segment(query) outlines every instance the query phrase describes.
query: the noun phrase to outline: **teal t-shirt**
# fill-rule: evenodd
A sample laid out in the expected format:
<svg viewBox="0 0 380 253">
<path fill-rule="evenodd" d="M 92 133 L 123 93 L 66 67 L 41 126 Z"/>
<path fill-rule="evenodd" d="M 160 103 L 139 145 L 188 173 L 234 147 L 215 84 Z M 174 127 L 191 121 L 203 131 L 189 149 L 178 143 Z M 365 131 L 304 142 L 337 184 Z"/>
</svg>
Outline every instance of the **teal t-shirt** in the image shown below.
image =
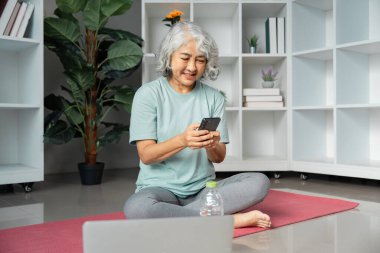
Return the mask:
<svg viewBox="0 0 380 253">
<path fill-rule="evenodd" d="M 165 77 L 161 77 L 151 82 L 142 85 L 135 94 L 133 102 L 130 126 L 130 143 L 134 144 L 139 140 L 153 139 L 158 143 L 163 142 L 179 134 L 183 133 L 189 125 L 196 122 L 200 123 L 202 118 L 211 117 L 220 117 L 221 121 L 217 130 L 221 135 L 221 142 L 225 143 L 229 143 L 228 134 L 224 113 L 224 97 L 220 92 L 213 88 L 198 81 L 192 92 L 185 94 L 181 94 L 175 91 L 170 85 Z M 208 160 L 207 156 L 206 149 L 200 149 L 194 150 L 186 148 L 171 157 L 159 163 L 147 165 L 140 161 L 140 170 L 137 182 L 137 191 L 146 187 L 161 187 L 169 190 L 178 196 L 182 198 L 195 194 L 203 188 L 206 182 L 215 178 L 215 172 L 213 164 Z"/>
</svg>

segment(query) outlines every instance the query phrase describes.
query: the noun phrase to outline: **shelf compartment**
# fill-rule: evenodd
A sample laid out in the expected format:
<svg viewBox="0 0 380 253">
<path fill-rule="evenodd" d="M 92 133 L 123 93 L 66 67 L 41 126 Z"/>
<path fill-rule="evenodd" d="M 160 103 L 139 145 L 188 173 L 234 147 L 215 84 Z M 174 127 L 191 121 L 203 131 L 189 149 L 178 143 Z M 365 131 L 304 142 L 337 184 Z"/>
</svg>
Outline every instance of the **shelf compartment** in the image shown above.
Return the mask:
<svg viewBox="0 0 380 253">
<path fill-rule="evenodd" d="M 8 180 L 2 178 L 7 176 L 6 174 L 18 173 L 17 180 L 21 180 L 23 176 L 21 174 L 36 173 L 36 176 L 42 180 L 41 174 L 43 174 L 43 131 L 43 109 L 0 109 L 0 170 L 2 181 L 12 183 Z"/>
<path fill-rule="evenodd" d="M 225 111 L 225 116 L 227 124 L 228 131 L 229 137 L 229 144 L 227 144 L 226 162 L 227 161 L 238 161 L 242 159 L 242 145 L 240 139 L 241 141 L 241 126 L 240 128 L 241 122 L 241 112 L 237 111 Z"/>
<path fill-rule="evenodd" d="M 216 42 L 218 46 L 220 55 L 237 55 L 240 51 L 236 46 L 236 42 L 239 37 L 239 22 L 240 18 L 239 13 L 238 3 L 205 3 L 195 2 L 193 7 L 194 11 L 193 18 L 195 23 L 202 27 L 206 31 L 211 35 Z"/>
<path fill-rule="evenodd" d="M 334 121 L 334 111 L 330 109 L 323 110 L 319 109 L 314 110 L 297 110 L 293 111 L 293 160 L 298 161 L 302 161 L 326 163 L 334 163 L 335 154 Z"/>
<path fill-rule="evenodd" d="M 270 67 L 272 67 L 274 71 L 278 73 L 276 79 L 277 79 L 275 83 L 276 87 L 280 88 L 281 94 L 283 96 L 283 100 L 285 103 L 287 96 L 287 62 L 286 57 L 268 57 L 262 56 L 264 57 L 258 56 L 260 57 L 242 57 L 242 78 L 243 88 L 262 88 L 262 80 L 261 75 L 262 77 L 261 70 L 263 69 L 267 69 Z"/>
<path fill-rule="evenodd" d="M 169 28 L 164 24 L 169 23 L 162 21 L 168 13 L 175 9 L 179 10 L 183 12 L 182 19 L 189 21 L 191 13 L 190 10 L 190 2 L 185 2 L 179 1 L 175 2 L 155 3 L 155 2 L 143 4 L 142 25 L 142 37 L 146 43 L 143 48 L 145 53 L 157 53 L 162 40 L 169 30 Z"/>
<path fill-rule="evenodd" d="M 219 64 L 220 62 L 220 73 L 216 81 L 211 81 L 207 80 L 203 82 L 225 93 L 226 97 L 226 107 L 239 107 L 239 97 L 240 93 L 239 92 L 240 88 L 239 81 L 239 61 L 238 57 L 220 57 Z"/>
<path fill-rule="evenodd" d="M 355 47 L 350 48 L 340 49 L 337 50 L 337 66 L 336 70 L 337 96 L 337 105 L 354 104 L 380 104 L 380 52 L 375 54 L 358 52 L 357 50 L 365 50 L 362 48 Z"/>
<path fill-rule="evenodd" d="M 43 66 L 41 54 L 43 49 L 40 45 L 36 47 L 29 47 L 21 51 L 0 51 L 0 77 L 1 75 L 0 84 L 0 104 L 33 104 L 37 105 L 41 104 L 43 91 L 43 87 L 37 84 L 43 83 Z"/>
<path fill-rule="evenodd" d="M 333 50 L 326 52 L 306 54 L 293 57 L 293 106 L 330 106 L 334 104 L 334 85 L 333 62 L 332 56 L 333 54 Z"/>
<path fill-rule="evenodd" d="M 142 80 L 145 80 L 145 82 L 149 82 L 154 80 L 162 76 L 156 69 L 157 67 L 157 58 L 152 54 L 146 54 L 143 59 L 142 66 Z"/>
<path fill-rule="evenodd" d="M 336 0 L 336 7 L 337 23 L 336 21 L 337 37 L 336 35 L 337 44 L 342 44 L 352 42 L 377 39 L 380 39 L 380 32 L 378 28 L 378 24 L 380 23 L 380 1 L 376 0 Z M 352 18 L 357 17 L 359 18 Z"/>
<path fill-rule="evenodd" d="M 267 160 L 276 161 L 287 160 L 287 148 L 288 142 L 287 137 L 287 116 L 286 111 L 243 111 L 243 160 Z"/>
<path fill-rule="evenodd" d="M 251 3 L 242 3 L 242 52 L 247 53 L 250 51 L 247 39 L 253 36 L 254 33 L 259 37 L 258 44 L 257 53 L 266 53 L 266 42 L 265 23 L 268 17 L 285 17 L 285 21 L 287 21 L 286 3 L 262 2 L 255 3 L 249 2 Z M 284 31 L 287 31 L 286 27 Z M 284 37 L 287 38 L 287 36 Z"/>
<path fill-rule="evenodd" d="M 342 108 L 337 110 L 337 162 L 342 164 L 355 165 L 374 167 L 378 167 L 380 163 L 380 108 Z"/>
<path fill-rule="evenodd" d="M 295 52 L 319 48 L 331 47 L 335 43 L 334 38 L 334 33 L 333 29 L 334 25 L 333 8 L 333 0 L 318 1 L 304 0 L 295 0 L 292 5 L 293 15 L 293 51 Z"/>
</svg>

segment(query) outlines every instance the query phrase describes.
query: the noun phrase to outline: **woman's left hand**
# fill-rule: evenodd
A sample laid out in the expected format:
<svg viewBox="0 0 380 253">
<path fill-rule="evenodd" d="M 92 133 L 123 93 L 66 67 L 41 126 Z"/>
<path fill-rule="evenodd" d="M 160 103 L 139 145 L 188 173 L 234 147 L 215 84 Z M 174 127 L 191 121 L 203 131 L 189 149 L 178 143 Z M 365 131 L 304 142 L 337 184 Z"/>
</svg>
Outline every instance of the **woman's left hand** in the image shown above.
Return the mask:
<svg viewBox="0 0 380 253">
<path fill-rule="evenodd" d="M 212 138 L 208 139 L 213 141 L 208 145 L 203 148 L 210 149 L 214 149 L 216 147 L 220 140 L 220 132 L 216 131 L 211 131 L 212 132 L 208 133 L 212 135 Z"/>
</svg>

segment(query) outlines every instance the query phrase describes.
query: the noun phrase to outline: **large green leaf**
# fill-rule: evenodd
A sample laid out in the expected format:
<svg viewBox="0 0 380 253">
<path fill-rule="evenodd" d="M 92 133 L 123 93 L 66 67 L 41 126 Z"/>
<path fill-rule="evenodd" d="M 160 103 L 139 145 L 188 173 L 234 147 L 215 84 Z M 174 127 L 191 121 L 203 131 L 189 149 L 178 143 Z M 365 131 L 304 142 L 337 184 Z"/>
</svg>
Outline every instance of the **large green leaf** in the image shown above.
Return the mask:
<svg viewBox="0 0 380 253">
<path fill-rule="evenodd" d="M 83 114 L 79 111 L 80 109 L 74 103 L 70 104 L 66 102 L 68 101 L 63 101 L 64 107 L 65 108 L 64 113 L 67 119 L 70 123 L 72 125 L 79 125 L 84 122 L 84 118 Z"/>
<path fill-rule="evenodd" d="M 45 37 L 51 37 L 57 40 L 60 40 L 62 44 L 63 43 L 75 43 L 80 37 L 81 36 L 80 29 L 79 25 L 70 20 L 51 17 L 48 17 L 44 19 L 44 31 Z"/>
<path fill-rule="evenodd" d="M 49 110 L 56 111 L 64 113 L 67 119 L 72 125 L 76 125 L 81 124 L 84 120 L 84 119 L 81 112 L 80 112 L 78 107 L 73 103 L 71 103 L 61 96 L 57 96 L 53 94 L 49 94 L 51 95 L 46 96 L 44 101 L 45 105 L 45 107 L 49 109 Z"/>
<path fill-rule="evenodd" d="M 87 1 L 87 0 L 56 0 L 56 5 L 57 3 L 58 8 L 64 12 L 69 13 L 74 13 L 78 12 L 83 9 Z M 93 0 L 88 0 L 90 2 Z"/>
<path fill-rule="evenodd" d="M 60 111 L 54 111 L 45 116 L 44 121 L 44 128 L 45 130 L 51 126 L 52 125 L 57 124 L 55 123 L 59 120 L 63 113 Z"/>
<path fill-rule="evenodd" d="M 50 125 L 45 131 L 44 136 L 44 142 L 46 143 L 59 144 L 63 144 L 69 142 L 75 135 L 76 130 L 72 127 L 68 126 L 66 122 L 59 120 L 54 124 Z"/>
<path fill-rule="evenodd" d="M 49 95 L 45 97 L 44 102 L 45 107 L 50 110 L 53 111 L 59 111 L 63 112 L 64 111 L 64 107 L 62 103 L 61 96 L 57 96 L 53 94 L 49 94 Z"/>
<path fill-rule="evenodd" d="M 70 87 L 74 93 L 77 92 L 83 93 L 95 85 L 96 80 L 94 75 L 94 71 L 91 70 L 93 69 L 88 68 L 86 69 L 74 69 L 70 71 L 66 71 L 65 73 L 68 78 L 68 82 Z M 72 85 L 73 83 L 77 85 Z"/>
<path fill-rule="evenodd" d="M 72 21 L 74 23 L 79 24 L 79 21 L 74 17 L 72 13 L 63 12 L 63 11 L 58 8 L 56 10 L 55 8 L 54 14 L 58 17 L 64 19 L 66 19 Z"/>
<path fill-rule="evenodd" d="M 103 14 L 107 17 L 124 14 L 125 12 L 129 10 L 132 5 L 132 0 L 103 0 L 102 3 L 101 10 Z"/>
<path fill-rule="evenodd" d="M 139 64 L 134 67 L 127 70 L 123 71 L 114 70 L 110 65 L 104 65 L 101 70 L 96 74 L 98 74 L 97 77 L 107 83 L 111 83 L 113 80 L 126 78 L 136 71 L 136 70 L 140 65 L 141 61 L 140 60 Z"/>
<path fill-rule="evenodd" d="M 117 89 L 115 93 L 114 99 L 115 103 L 117 103 L 121 105 L 124 110 L 130 113 L 131 113 L 131 111 L 133 99 L 135 92 L 131 89 L 128 87 L 122 87 L 118 89 Z"/>
<path fill-rule="evenodd" d="M 101 4 L 102 0 L 89 0 L 86 5 L 83 12 L 84 18 L 84 23 L 86 27 L 90 30 L 95 31 L 97 31 L 101 25 L 102 21 L 104 18 L 103 14 L 101 12 Z"/>
<path fill-rule="evenodd" d="M 111 45 L 108 52 L 108 56 L 109 64 L 112 68 L 116 70 L 123 71 L 134 67 L 139 64 L 143 56 L 142 49 L 135 43 L 131 41 L 127 40 L 116 41 L 113 45 Z"/>
<path fill-rule="evenodd" d="M 105 27 L 100 30 L 99 29 L 99 34 L 106 34 L 116 41 L 123 40 L 130 40 L 134 42 L 140 46 L 141 48 L 143 45 L 143 39 L 137 35 L 134 34 L 130 32 L 121 30 L 107 28 Z"/>
<path fill-rule="evenodd" d="M 51 37 L 45 37 L 45 46 L 50 50 L 56 53 L 56 54 L 59 58 L 65 70 L 68 71 L 72 69 L 80 69 L 85 67 L 87 63 L 82 54 L 79 48 L 73 44 L 69 44 L 67 43 L 65 44 L 61 41 Z"/>
<path fill-rule="evenodd" d="M 121 124 L 113 123 L 103 123 L 103 126 L 104 124 L 106 128 L 111 128 L 111 130 L 107 131 L 104 135 L 98 138 L 97 147 L 98 147 L 98 151 L 103 147 L 108 144 L 112 143 L 116 143 L 120 141 L 122 134 L 129 131 L 129 126 Z"/>
</svg>

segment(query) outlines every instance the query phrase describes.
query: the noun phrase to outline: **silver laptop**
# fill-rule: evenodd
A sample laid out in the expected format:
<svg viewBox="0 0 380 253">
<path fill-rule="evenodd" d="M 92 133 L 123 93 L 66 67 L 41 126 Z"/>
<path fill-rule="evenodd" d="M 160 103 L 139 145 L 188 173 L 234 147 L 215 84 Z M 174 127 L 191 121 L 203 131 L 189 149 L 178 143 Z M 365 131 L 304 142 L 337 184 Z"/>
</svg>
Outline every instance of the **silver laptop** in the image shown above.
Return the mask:
<svg viewBox="0 0 380 253">
<path fill-rule="evenodd" d="M 83 228 L 83 245 L 84 253 L 117 253 L 121 252 L 142 253 L 231 253 L 233 230 L 233 216 L 214 216 L 212 217 L 195 217 L 130 220 L 96 221 L 89 221 L 84 223 Z"/>
</svg>

